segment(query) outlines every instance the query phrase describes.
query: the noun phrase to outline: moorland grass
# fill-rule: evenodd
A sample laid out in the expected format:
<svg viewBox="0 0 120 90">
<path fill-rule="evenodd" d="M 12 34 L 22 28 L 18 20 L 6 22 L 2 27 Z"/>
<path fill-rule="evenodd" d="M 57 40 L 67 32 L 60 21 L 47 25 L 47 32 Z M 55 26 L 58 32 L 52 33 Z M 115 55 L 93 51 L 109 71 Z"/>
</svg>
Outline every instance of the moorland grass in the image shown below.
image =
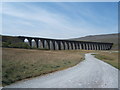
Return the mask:
<svg viewBox="0 0 120 90">
<path fill-rule="evenodd" d="M 95 57 L 103 61 L 108 63 L 117 68 L 120 69 L 120 63 L 118 61 L 118 52 L 110 52 L 112 51 L 106 52 L 101 51 L 103 52 L 98 51 L 100 52 L 95 52 L 98 54 L 92 54 L 96 56 Z"/>
<path fill-rule="evenodd" d="M 105 51 L 83 50 L 54 50 L 43 50 L 27 49 L 3 48 L 2 51 L 2 82 L 3 86 L 8 85 L 17 81 L 42 75 L 56 71 L 68 68 L 69 67 L 73 66 L 77 64 L 84 59 L 84 54 L 87 53 L 98 53 L 93 55 L 97 58 L 106 62 L 114 66 L 115 67 L 120 68 L 118 65 L 118 54 L 117 52 Z"/>
<path fill-rule="evenodd" d="M 2 82 L 3 86 L 8 85 L 15 82 L 23 79 L 30 78 L 38 76 L 52 72 L 59 70 L 60 70 L 73 66 L 77 64 L 84 59 L 84 50 L 83 52 L 79 50 L 63 50 L 59 51 L 45 50 L 39 50 L 27 49 L 3 48 L 2 51 Z"/>
</svg>

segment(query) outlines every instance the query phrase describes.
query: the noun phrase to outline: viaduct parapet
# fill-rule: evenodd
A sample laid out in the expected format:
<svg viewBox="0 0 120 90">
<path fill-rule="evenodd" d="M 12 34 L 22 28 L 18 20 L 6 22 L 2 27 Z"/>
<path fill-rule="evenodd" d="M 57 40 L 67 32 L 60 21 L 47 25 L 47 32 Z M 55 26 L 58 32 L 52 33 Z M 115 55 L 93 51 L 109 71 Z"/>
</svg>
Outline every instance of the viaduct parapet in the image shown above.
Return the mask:
<svg viewBox="0 0 120 90">
<path fill-rule="evenodd" d="M 33 47 L 33 43 L 34 40 L 34 44 L 37 44 L 35 45 L 34 46 L 36 46 L 36 48 L 45 48 L 51 50 L 76 50 L 80 49 L 87 50 L 110 50 L 112 47 L 113 43 L 98 42 L 81 41 L 64 40 L 53 39 L 43 38 L 30 37 L 29 37 L 20 36 L 16 38 L 19 38 L 22 42 L 26 42 L 24 41 L 27 40 L 29 45 L 32 47 Z"/>
</svg>

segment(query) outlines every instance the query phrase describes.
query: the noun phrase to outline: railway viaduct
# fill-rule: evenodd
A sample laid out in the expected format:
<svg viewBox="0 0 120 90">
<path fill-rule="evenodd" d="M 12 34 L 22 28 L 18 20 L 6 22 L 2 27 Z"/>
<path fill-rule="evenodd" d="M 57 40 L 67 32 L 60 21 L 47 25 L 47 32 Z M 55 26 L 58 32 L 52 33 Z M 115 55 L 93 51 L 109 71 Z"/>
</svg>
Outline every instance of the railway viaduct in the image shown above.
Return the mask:
<svg viewBox="0 0 120 90">
<path fill-rule="evenodd" d="M 32 47 L 33 46 L 32 42 L 33 44 L 33 40 L 36 45 L 36 48 L 45 48 L 51 50 L 75 50 L 79 49 L 88 50 L 110 50 L 112 47 L 113 43 L 98 42 L 81 41 L 66 40 L 51 39 L 45 38 L 30 37 L 19 36 L 16 38 L 19 38 L 22 42 L 26 42 L 24 41 L 27 40 L 29 45 Z"/>
</svg>

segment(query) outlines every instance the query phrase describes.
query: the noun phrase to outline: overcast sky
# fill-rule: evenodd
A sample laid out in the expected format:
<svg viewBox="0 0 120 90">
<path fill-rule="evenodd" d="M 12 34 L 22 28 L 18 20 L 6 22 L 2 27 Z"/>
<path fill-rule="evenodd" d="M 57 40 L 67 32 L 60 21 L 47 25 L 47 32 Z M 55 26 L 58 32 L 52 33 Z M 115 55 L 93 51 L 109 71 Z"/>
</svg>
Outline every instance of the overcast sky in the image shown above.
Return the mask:
<svg viewBox="0 0 120 90">
<path fill-rule="evenodd" d="M 91 2 L 85 2 L 87 3 L 79 2 L 33 2 L 23 2 L 25 3 L 19 2 L 15 2 L 17 3 L 11 2 L 6 2 L 4 3 L 3 4 L 2 11 L 0 11 L 0 13 L 3 17 L 2 18 L 3 20 L 2 24 L 3 28 L 2 30 L 2 34 L 7 35 L 27 36 L 30 36 L 47 38 L 66 39 L 71 38 L 82 37 L 87 35 L 106 34 L 113 33 L 117 33 L 118 31 L 118 9 L 117 2 L 95 2 L 97 3 Z"/>
</svg>

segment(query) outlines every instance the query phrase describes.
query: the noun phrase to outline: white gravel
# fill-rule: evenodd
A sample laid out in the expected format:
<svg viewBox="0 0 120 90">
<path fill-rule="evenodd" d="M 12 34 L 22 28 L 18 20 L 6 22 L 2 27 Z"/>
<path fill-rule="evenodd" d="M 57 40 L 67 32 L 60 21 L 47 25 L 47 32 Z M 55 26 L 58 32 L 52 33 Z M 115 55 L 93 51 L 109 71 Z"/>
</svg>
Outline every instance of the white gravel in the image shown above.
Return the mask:
<svg viewBox="0 0 120 90">
<path fill-rule="evenodd" d="M 0 87 L 0 90 L 2 90 L 2 87 Z"/>
<path fill-rule="evenodd" d="M 24 80 L 8 86 L 5 87 L 8 88 L 118 88 L 118 69 L 117 69 L 106 63 L 102 61 L 95 58 L 94 57 L 94 56 L 89 53 L 85 55 L 85 60 L 77 65 L 71 68 L 64 70 L 52 73 L 47 75 L 41 76 L 27 80 Z"/>
</svg>

